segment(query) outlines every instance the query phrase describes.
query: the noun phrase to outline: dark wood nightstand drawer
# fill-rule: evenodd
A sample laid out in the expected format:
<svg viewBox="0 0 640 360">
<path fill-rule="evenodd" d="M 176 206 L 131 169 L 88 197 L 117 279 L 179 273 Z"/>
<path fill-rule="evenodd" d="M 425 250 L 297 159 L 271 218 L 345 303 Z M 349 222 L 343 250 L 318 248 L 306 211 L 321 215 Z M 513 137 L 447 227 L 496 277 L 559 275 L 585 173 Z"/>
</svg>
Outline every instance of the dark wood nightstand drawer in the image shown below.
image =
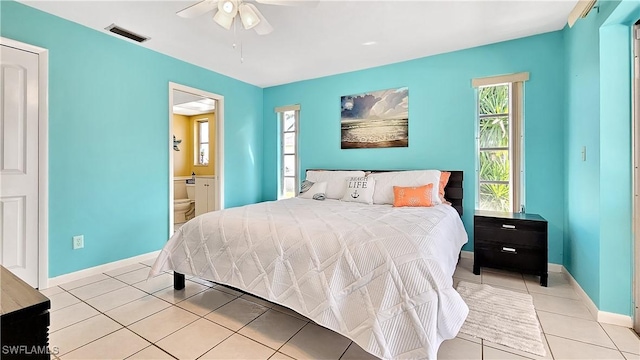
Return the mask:
<svg viewBox="0 0 640 360">
<path fill-rule="evenodd" d="M 540 275 L 546 270 L 546 264 L 543 263 L 539 252 L 534 249 L 524 248 L 513 246 L 493 244 L 485 244 L 483 245 L 477 245 L 474 250 L 474 259 L 480 263 L 487 264 L 491 267 L 509 270 Z"/>
<path fill-rule="evenodd" d="M 516 219 L 499 218 L 495 218 L 480 216 L 475 216 L 475 226 L 490 229 L 511 230 L 524 231 L 545 232 L 547 227 L 546 221 L 532 221 Z"/>
<path fill-rule="evenodd" d="M 504 244 L 504 245 L 531 248 L 546 248 L 546 233 L 541 231 L 529 231 L 517 229 L 503 228 L 492 228 L 476 226 L 474 232 L 474 238 L 477 243 Z"/>
</svg>

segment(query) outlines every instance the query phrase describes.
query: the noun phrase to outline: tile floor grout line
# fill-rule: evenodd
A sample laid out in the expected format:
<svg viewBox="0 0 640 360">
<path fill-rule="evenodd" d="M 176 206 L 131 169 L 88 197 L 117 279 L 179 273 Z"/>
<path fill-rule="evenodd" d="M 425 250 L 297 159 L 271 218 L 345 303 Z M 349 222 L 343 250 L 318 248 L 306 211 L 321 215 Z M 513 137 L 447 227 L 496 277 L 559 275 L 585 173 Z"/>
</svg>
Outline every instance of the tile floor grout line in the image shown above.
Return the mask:
<svg viewBox="0 0 640 360">
<path fill-rule="evenodd" d="M 303 329 L 309 325 L 309 322 L 308 322 L 303 326 L 290 337 L 277 349 L 276 348 L 276 352 L 279 352 L 281 348 L 285 345 Z M 283 352 L 285 355 L 289 356 L 289 355 Z"/>
<path fill-rule="evenodd" d="M 129 359 L 133 356 L 141 352 L 150 347 L 154 347 L 158 349 L 168 355 L 173 359 L 179 360 L 178 359 L 178 358 L 169 353 L 155 344 L 151 343 L 151 345 L 143 348 L 135 353 L 130 355 L 124 360 Z"/>
<path fill-rule="evenodd" d="M 594 346 L 605 349 L 617 351 L 620 351 L 617 347 L 613 348 L 589 342 L 568 338 L 564 336 L 557 335 L 555 334 L 545 333 L 545 336 L 548 335 L 572 341 Z M 614 346 L 616 346 L 615 344 L 614 342 Z"/>
<path fill-rule="evenodd" d="M 270 308 L 267 308 L 267 310 L 254 319 L 249 322 L 236 331 L 237 334 L 258 343 L 271 349 L 273 349 L 277 352 L 279 352 L 279 350 L 285 344 L 307 325 L 309 324 L 308 320 L 304 326 L 303 326 L 297 331 L 281 345 L 278 349 L 274 349 L 274 348 L 257 340 L 258 339 L 253 339 L 248 336 L 241 333 L 240 334 L 240 330 L 241 330 L 258 319 L 264 315 L 270 310 L 277 311 Z M 293 318 L 301 321 L 303 321 L 292 316 L 287 314 L 281 313 L 282 314 Z M 245 299 L 245 300 L 250 301 L 250 300 Z"/>
<path fill-rule="evenodd" d="M 173 305 L 177 306 L 182 309 L 202 318 L 203 318 L 216 310 L 238 298 L 239 297 L 236 297 L 228 301 L 208 312 L 203 315 L 200 315 L 188 309 L 183 308 L 177 305 L 180 303 L 182 303 L 200 294 L 210 290 L 216 290 L 214 288 L 210 288 L 206 290 L 205 290 L 181 301 Z M 229 293 L 223 293 L 231 296 L 235 296 L 234 295 L 228 294 Z M 206 319 L 207 320 L 211 321 L 212 320 Z"/>
<path fill-rule="evenodd" d="M 342 353 L 338 358 L 338 360 L 342 359 L 342 358 L 348 350 L 353 343 L 354 343 L 353 340 L 350 339 L 348 338 L 350 340 L 351 340 L 351 341 L 347 347 L 346 347 Z M 306 328 L 306 325 L 305 326 Z"/>
<path fill-rule="evenodd" d="M 593 319 L 589 319 L 582 317 L 575 316 L 564 314 L 566 313 L 554 312 L 549 310 L 539 309 L 535 309 L 536 312 L 542 312 L 555 315 L 559 315 L 569 317 L 575 319 L 583 320 L 588 321 L 597 322 L 597 321 Z"/>
<path fill-rule="evenodd" d="M 151 341 L 143 336 L 132 329 L 128 329 L 133 332 L 137 335 L 154 344 L 168 337 L 199 320 L 197 317 L 196 319 L 173 331 L 159 339 L 154 342 Z M 168 309 L 171 307 L 164 309 L 163 310 L 163 311 Z M 183 310 L 185 309 L 180 309 Z"/>
<path fill-rule="evenodd" d="M 99 282 L 108 280 L 112 279 L 117 281 L 125 285 L 125 286 L 110 290 L 110 291 L 85 299 L 80 299 L 80 298 L 76 296 L 79 299 L 84 302 L 87 302 L 84 300 L 88 300 L 101 296 L 122 288 L 129 285 L 124 282 L 114 278 L 108 278 L 110 279 L 105 279 L 89 284 L 73 289 L 71 290 L 76 290 L 84 287 L 97 284 Z M 74 294 L 70 292 L 70 294 L 74 295 L 75 296 Z"/>
<path fill-rule="evenodd" d="M 58 309 L 51 311 L 51 313 L 67 308 L 74 305 L 78 304 L 79 303 L 74 303 L 69 305 L 68 305 Z M 73 294 L 69 292 L 66 292 L 70 295 L 78 300 L 80 301 L 78 302 L 84 302 L 84 301 Z M 56 295 L 58 295 L 57 293 Z"/>
<path fill-rule="evenodd" d="M 549 356 L 552 358 L 550 359 L 555 359 L 555 356 L 553 354 L 553 350 L 552 350 L 547 338 L 546 334 L 543 331 L 542 333 L 542 337 L 543 337 L 545 342 L 547 345 L 546 349 L 545 347 L 545 352 L 547 348 L 549 351 Z"/>
<path fill-rule="evenodd" d="M 90 319 L 100 315 L 102 313 L 98 313 L 98 314 L 93 315 L 69 325 L 62 327 L 56 330 L 49 333 L 50 334 L 52 334 L 64 329 L 65 329 L 71 326 L 79 324 L 79 323 Z M 78 302 L 77 304 L 73 304 L 75 305 L 79 304 Z M 50 328 L 52 326 L 49 326 L 49 330 Z"/>
<path fill-rule="evenodd" d="M 229 336 L 226 337 L 221 341 L 212 347 L 210 348 L 200 355 L 196 357 L 196 359 L 200 359 L 209 352 L 214 349 L 220 345 L 225 341 L 235 334 L 233 331 Z M 207 320 L 209 319 L 204 319 Z"/>
<path fill-rule="evenodd" d="M 254 339 L 252 338 L 247 335 L 242 334 L 238 332 L 237 335 L 241 336 L 252 341 L 257 343 L 267 348 L 276 352 L 278 352 L 278 349 L 275 349 L 272 347 L 259 341 L 260 340 Z M 283 345 L 287 343 L 285 341 L 285 343 Z M 289 356 L 288 354 L 287 356 Z M 287 341 L 288 343 L 288 340 Z"/>
<path fill-rule="evenodd" d="M 626 358 L 622 353 L 622 351 L 618 345 L 614 340 L 609 334 L 601 323 L 598 322 L 598 324 L 600 327 L 604 332 L 610 340 L 614 345 L 619 352 L 623 355 L 623 358 Z"/>
<path fill-rule="evenodd" d="M 126 327 L 121 326 L 121 327 L 104 335 L 97 338 L 69 351 L 64 354 L 67 355 L 72 352 L 90 344 L 94 342 L 112 334 L 125 328 Z M 93 316 L 96 317 L 102 314 L 97 314 L 99 315 Z M 89 319 L 86 319 L 82 321 L 85 321 Z"/>
<path fill-rule="evenodd" d="M 169 308 L 172 304 L 167 302 L 170 306 L 166 307 L 146 316 L 127 325 L 121 323 L 116 319 L 112 317 L 108 314 L 106 312 L 104 313 L 100 312 L 102 314 L 119 324 L 123 326 L 128 328 L 129 326 L 134 324 L 158 313 Z M 135 300 L 117 307 L 109 310 L 107 311 L 111 311 L 139 300 L 143 298 L 139 298 Z M 165 302 L 163 299 L 157 299 Z M 145 295 L 144 297 L 148 296 L 149 295 Z"/>
</svg>

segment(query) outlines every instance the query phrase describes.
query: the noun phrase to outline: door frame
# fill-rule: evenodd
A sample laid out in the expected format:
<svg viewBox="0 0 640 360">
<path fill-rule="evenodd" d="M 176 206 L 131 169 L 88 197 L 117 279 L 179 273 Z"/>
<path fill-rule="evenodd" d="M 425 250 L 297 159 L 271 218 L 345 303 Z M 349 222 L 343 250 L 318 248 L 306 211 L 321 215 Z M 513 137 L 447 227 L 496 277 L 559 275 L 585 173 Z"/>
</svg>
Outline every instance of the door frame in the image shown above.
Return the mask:
<svg viewBox="0 0 640 360">
<path fill-rule="evenodd" d="M 173 91 L 177 90 L 206 98 L 210 98 L 216 100 L 215 119 L 215 135 L 216 139 L 215 150 L 215 194 L 214 205 L 216 210 L 224 209 L 224 96 L 212 93 L 199 89 L 172 82 L 169 82 L 169 119 L 168 136 L 169 144 L 168 148 L 169 154 L 169 200 L 169 237 L 173 235 L 174 231 L 174 191 L 173 180 L 174 176 L 173 139 Z"/>
<path fill-rule="evenodd" d="M 38 68 L 39 72 L 38 83 L 38 116 L 39 120 L 38 127 L 38 179 L 38 289 L 46 289 L 48 286 L 48 169 L 48 90 L 49 54 L 47 49 L 25 43 L 4 37 L 0 37 L 0 44 L 38 55 Z"/>
<path fill-rule="evenodd" d="M 634 251 L 633 280 L 633 327 L 636 332 L 640 333 L 640 27 L 640 19 L 637 23 L 631 26 L 632 32 L 632 54 L 633 58 L 632 81 L 632 149 L 633 197 L 632 201 L 633 207 L 633 247 Z"/>
</svg>

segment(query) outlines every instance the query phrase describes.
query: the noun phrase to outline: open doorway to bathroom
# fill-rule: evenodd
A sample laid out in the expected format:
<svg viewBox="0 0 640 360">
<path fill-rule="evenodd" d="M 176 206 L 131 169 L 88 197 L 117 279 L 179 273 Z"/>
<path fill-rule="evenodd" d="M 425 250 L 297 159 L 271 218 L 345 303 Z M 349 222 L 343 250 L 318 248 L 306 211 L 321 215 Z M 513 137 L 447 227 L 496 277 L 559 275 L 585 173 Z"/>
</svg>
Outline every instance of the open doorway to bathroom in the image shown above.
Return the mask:
<svg viewBox="0 0 640 360">
<path fill-rule="evenodd" d="M 224 98 L 219 95 L 170 82 L 169 87 L 170 119 L 169 124 L 169 186 L 170 190 L 169 205 L 170 222 L 169 235 L 174 233 L 185 222 L 200 214 L 221 209 L 224 203 L 223 194 L 224 185 L 223 176 L 223 144 Z"/>
</svg>

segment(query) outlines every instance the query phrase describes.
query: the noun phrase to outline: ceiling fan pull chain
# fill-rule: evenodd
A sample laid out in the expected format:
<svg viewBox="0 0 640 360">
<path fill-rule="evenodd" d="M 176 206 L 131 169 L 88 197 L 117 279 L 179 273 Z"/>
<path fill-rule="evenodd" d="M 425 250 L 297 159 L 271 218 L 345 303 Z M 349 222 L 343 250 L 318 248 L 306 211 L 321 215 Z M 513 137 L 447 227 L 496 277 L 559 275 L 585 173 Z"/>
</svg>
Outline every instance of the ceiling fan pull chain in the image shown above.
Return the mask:
<svg viewBox="0 0 640 360">
<path fill-rule="evenodd" d="M 243 53 L 243 44 L 241 39 L 240 42 L 240 62 L 242 63 L 244 62 Z"/>
<path fill-rule="evenodd" d="M 234 39 L 233 44 L 232 46 L 234 50 L 236 49 L 237 37 L 237 22 L 234 20 L 233 24 L 234 28 Z"/>
</svg>

